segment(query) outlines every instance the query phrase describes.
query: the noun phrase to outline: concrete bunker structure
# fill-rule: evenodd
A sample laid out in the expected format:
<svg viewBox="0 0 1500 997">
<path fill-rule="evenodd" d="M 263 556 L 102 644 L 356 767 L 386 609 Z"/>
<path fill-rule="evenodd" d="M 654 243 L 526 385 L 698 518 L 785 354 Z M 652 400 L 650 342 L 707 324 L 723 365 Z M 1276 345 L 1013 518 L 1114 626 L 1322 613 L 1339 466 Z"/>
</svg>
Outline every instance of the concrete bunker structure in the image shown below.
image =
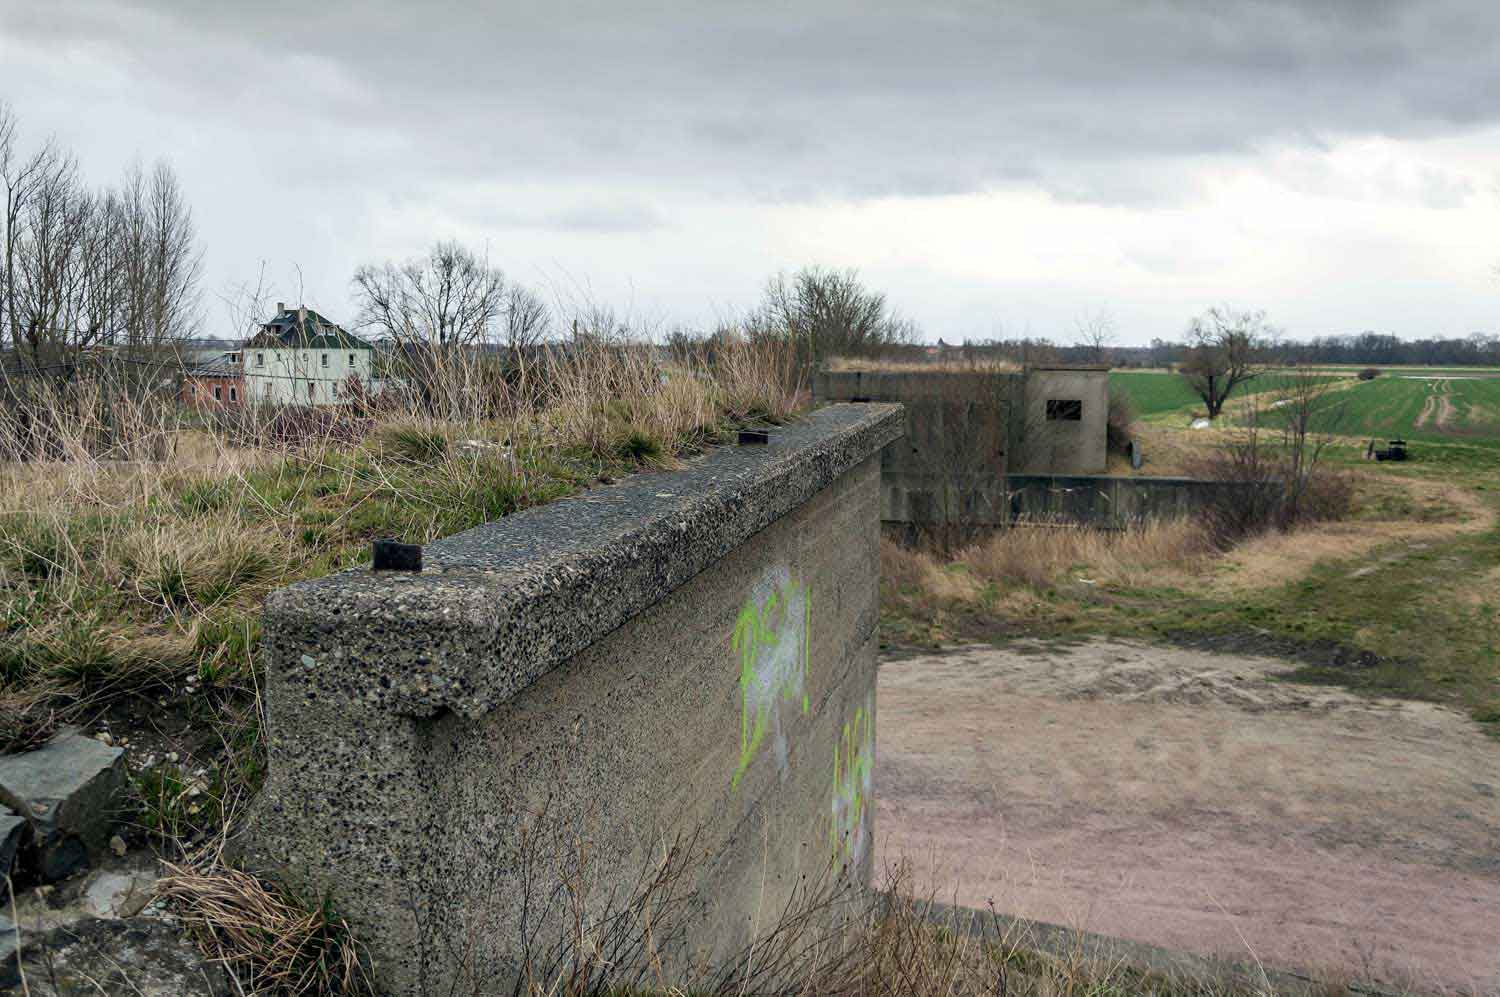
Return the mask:
<svg viewBox="0 0 1500 997">
<path fill-rule="evenodd" d="M 587 915 L 601 916 L 674 841 L 692 848 L 692 899 L 680 937 L 662 939 L 665 971 L 740 953 L 808 881 L 835 870 L 864 884 L 870 875 L 879 563 L 880 451 L 902 433 L 903 415 L 895 405 L 834 405 L 772 433 L 769 445 L 718 448 L 675 472 L 649 473 L 430 544 L 420 573 L 351 571 L 282 588 L 266 601 L 264 643 L 270 778 L 254 805 L 241 854 L 252 868 L 275 872 L 308 896 L 327 896 L 368 946 L 383 993 L 414 994 L 504 990 L 548 943 L 567 936 L 564 882 L 585 885 Z"/>
<path fill-rule="evenodd" d="M 906 410 L 906 435 L 882 453 L 882 520 L 893 523 L 922 524 L 956 522 L 1001 526 L 1012 518 L 1008 475 L 1100 475 L 1107 466 L 1108 366 L 1033 366 L 1022 370 L 822 370 L 815 375 L 814 394 L 819 401 L 900 402 Z"/>
<path fill-rule="evenodd" d="M 882 451 L 881 519 L 900 530 L 938 525 L 1001 527 L 1027 520 L 1052 520 L 1118 529 L 1143 520 L 1192 515 L 1216 503 L 1239 502 L 1264 485 L 1175 477 L 1107 476 L 1108 368 L 1101 365 L 1029 367 L 1022 371 L 970 369 L 818 371 L 813 392 L 820 401 L 901 402 L 906 412 L 906 434 Z"/>
</svg>

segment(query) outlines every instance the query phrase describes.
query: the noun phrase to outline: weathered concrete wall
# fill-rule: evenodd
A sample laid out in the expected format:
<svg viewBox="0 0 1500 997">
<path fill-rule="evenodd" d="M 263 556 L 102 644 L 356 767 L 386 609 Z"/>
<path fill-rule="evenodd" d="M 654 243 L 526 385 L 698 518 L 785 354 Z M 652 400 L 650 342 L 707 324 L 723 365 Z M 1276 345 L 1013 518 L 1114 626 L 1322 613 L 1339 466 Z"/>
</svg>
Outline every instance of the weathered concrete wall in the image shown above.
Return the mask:
<svg viewBox="0 0 1500 997">
<path fill-rule="evenodd" d="M 1263 487 L 1252 483 L 1215 482 L 1189 478 L 1092 476 L 1086 475 L 1009 475 L 1006 480 L 1009 497 L 1009 515 L 1012 520 L 1024 518 L 1056 520 L 1109 527 L 1125 526 L 1151 519 L 1193 516 L 1216 503 L 1243 500 L 1245 490 Z"/>
<path fill-rule="evenodd" d="M 887 522 L 923 525 L 945 523 L 1002 525 L 1010 520 L 1009 497 L 1004 480 L 1007 473 L 1101 474 L 1106 467 L 1108 389 L 1106 368 L 1034 367 L 1022 372 L 978 371 L 819 371 L 814 380 L 814 397 L 820 401 L 900 402 L 906 410 L 906 434 L 882 452 L 882 519 Z M 1076 402 L 1077 419 L 1049 418 L 1049 402 Z"/>
<path fill-rule="evenodd" d="M 1024 401 L 1024 377 L 1021 373 L 973 371 L 896 372 L 878 371 L 819 371 L 815 378 L 814 395 L 818 401 L 900 402 L 905 410 L 905 435 L 881 451 L 882 519 L 889 522 L 920 523 L 965 522 L 1004 523 L 1008 503 L 1003 482 L 1011 452 L 1020 444 L 1012 432 L 1023 424 L 1010 414 L 1021 409 Z"/>
<path fill-rule="evenodd" d="M 879 450 L 899 435 L 902 415 L 895 405 L 828 407 L 774 434 L 769 446 L 718 449 L 679 472 L 646 475 L 431 544 L 421 574 L 354 571 L 282 589 L 267 601 L 265 636 L 270 777 L 252 812 L 246 858 L 311 892 L 326 892 L 373 952 L 382 989 L 399 994 L 497 991 L 567 931 L 565 880 L 586 885 L 588 915 L 602 918 L 673 840 L 690 845 L 692 903 L 677 913 L 686 934 L 667 953 L 666 970 L 740 951 L 804 883 L 835 867 L 865 881 L 869 875 L 878 574 Z"/>
<path fill-rule="evenodd" d="M 1025 423 L 1019 434 L 1020 446 L 1011 469 L 1018 473 L 1101 474 L 1107 469 L 1108 368 L 1055 367 L 1033 367 L 1027 369 L 1025 384 Z"/>
</svg>

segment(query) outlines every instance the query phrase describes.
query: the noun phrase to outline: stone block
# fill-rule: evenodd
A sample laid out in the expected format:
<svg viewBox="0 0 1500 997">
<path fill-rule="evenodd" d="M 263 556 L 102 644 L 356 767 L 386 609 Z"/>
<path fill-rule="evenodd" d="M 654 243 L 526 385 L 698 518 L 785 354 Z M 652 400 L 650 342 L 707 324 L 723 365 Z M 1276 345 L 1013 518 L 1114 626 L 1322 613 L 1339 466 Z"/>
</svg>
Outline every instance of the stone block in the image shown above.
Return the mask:
<svg viewBox="0 0 1500 997">
<path fill-rule="evenodd" d="M 124 783 L 123 749 L 72 733 L 61 733 L 40 749 L 0 758 L 0 784 L 13 802 L 29 804 L 43 838 L 38 870 L 42 878 L 50 881 L 64 878 L 86 865 L 89 857 L 103 850 L 117 818 L 118 797 Z"/>
<path fill-rule="evenodd" d="M 0 874 L 7 875 L 11 874 L 18 853 L 29 830 L 28 822 L 9 808 L 0 807 Z"/>
</svg>

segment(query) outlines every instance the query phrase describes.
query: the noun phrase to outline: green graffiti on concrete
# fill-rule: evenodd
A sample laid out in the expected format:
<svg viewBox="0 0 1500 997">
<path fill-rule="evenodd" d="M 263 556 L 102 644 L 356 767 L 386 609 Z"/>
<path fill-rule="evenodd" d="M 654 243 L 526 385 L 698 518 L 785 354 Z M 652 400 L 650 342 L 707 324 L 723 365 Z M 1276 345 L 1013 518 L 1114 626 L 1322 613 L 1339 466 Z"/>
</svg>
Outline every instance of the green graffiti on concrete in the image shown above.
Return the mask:
<svg viewBox="0 0 1500 997">
<path fill-rule="evenodd" d="M 871 695 L 863 707 L 857 708 L 852 719 L 843 725 L 840 739 L 835 743 L 831 808 L 830 842 L 835 865 L 847 867 L 857 867 L 863 859 L 869 840 L 869 809 L 871 802 L 874 750 L 873 699 Z"/>
<path fill-rule="evenodd" d="M 811 595 L 809 587 L 793 579 L 789 570 L 785 567 L 769 570 L 752 591 L 737 616 L 731 644 L 739 659 L 742 708 L 739 764 L 730 784 L 736 787 L 758 752 L 767 735 L 771 735 L 781 778 L 786 778 L 789 765 L 789 749 L 781 717 L 782 705 L 799 703 L 804 714 L 811 709 L 805 681 L 810 657 Z"/>
</svg>

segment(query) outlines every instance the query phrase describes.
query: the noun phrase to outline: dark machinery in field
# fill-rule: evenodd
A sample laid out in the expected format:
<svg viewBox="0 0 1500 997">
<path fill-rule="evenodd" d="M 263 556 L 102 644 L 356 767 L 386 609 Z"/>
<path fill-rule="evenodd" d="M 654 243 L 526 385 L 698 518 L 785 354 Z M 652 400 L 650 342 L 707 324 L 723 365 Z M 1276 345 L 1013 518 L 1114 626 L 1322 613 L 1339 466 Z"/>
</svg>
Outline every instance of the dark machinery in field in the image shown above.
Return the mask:
<svg viewBox="0 0 1500 997">
<path fill-rule="evenodd" d="M 1377 448 L 1375 440 L 1371 439 L 1368 443 L 1365 458 L 1380 461 L 1405 461 L 1407 457 L 1407 446 L 1405 441 L 1400 439 L 1391 439 L 1385 449 Z"/>
</svg>

